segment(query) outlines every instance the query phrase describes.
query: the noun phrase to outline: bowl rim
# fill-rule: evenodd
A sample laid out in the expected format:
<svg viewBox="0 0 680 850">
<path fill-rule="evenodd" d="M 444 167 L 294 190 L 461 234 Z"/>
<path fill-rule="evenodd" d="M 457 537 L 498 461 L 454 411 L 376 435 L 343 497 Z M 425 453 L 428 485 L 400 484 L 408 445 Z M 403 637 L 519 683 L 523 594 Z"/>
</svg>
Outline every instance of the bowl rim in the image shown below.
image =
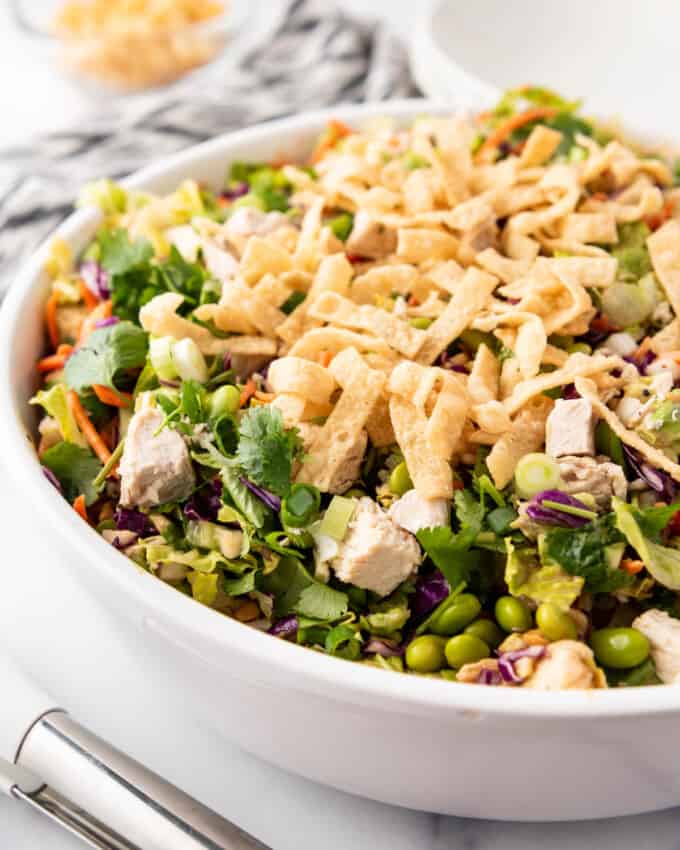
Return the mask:
<svg viewBox="0 0 680 850">
<path fill-rule="evenodd" d="M 199 644 L 221 649 L 208 660 L 221 666 L 231 652 L 268 665 L 289 678 L 291 688 L 355 704 L 367 704 L 382 710 L 442 716 L 450 712 L 528 717 L 601 718 L 676 712 L 680 709 L 680 690 L 672 687 L 645 687 L 584 691 L 544 692 L 456 683 L 389 672 L 327 656 L 265 634 L 199 604 L 144 571 L 110 545 L 83 522 L 45 478 L 23 426 L 21 411 L 27 400 L 15 398 L 14 381 L 21 366 L 12 355 L 21 330 L 18 320 L 35 290 L 44 284 L 43 268 L 52 238 L 57 235 L 68 241 L 95 224 L 99 215 L 92 209 L 79 209 L 65 220 L 21 268 L 0 311 L 0 407 L 5 413 L 5 433 L 0 448 L 0 457 L 9 473 L 26 496 L 22 502 L 55 530 L 82 559 L 87 569 L 99 571 L 101 579 L 134 599 L 148 620 L 178 626 L 178 633 L 193 635 Z M 189 178 L 192 166 L 219 154 L 227 162 L 253 143 L 272 142 L 322 128 L 330 117 L 349 122 L 386 116 L 408 121 L 424 113 L 451 114 L 451 108 L 422 98 L 336 107 L 271 121 L 217 137 L 164 158 L 134 173 L 122 182 L 126 187 L 140 188 L 179 169 Z"/>
</svg>

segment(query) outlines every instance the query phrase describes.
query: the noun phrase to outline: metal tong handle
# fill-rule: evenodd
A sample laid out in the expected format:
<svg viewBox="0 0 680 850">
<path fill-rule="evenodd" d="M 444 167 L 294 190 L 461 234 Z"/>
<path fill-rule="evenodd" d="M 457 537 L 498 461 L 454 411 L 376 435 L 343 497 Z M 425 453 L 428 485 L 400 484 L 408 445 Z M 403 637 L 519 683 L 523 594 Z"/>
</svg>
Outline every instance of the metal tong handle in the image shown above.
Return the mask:
<svg viewBox="0 0 680 850">
<path fill-rule="evenodd" d="M 262 843 L 77 723 L 5 657 L 0 656 L 0 790 L 36 809 L 99 850 L 271 850 Z"/>
</svg>

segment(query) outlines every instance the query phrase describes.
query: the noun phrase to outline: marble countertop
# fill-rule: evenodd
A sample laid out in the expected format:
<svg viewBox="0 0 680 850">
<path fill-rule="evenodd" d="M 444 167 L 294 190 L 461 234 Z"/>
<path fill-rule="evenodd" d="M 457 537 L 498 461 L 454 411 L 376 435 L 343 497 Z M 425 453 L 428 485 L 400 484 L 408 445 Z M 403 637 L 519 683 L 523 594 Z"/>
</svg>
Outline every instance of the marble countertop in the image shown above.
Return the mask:
<svg viewBox="0 0 680 850">
<path fill-rule="evenodd" d="M 55 567 L 48 541 L 34 538 L 30 510 L 0 475 L 0 520 L 5 532 L 3 584 L 0 594 L 0 639 L 83 723 L 278 850 L 298 850 L 302 843 L 327 850 L 507 850 L 614 850 L 679 850 L 680 810 L 622 819 L 573 824 L 511 824 L 442 817 L 390 807 L 327 789 L 273 768 L 220 740 L 184 713 L 181 696 L 169 688 L 158 671 L 150 668 L 114 621 L 69 578 Z M 5 68 L 12 67 L 14 79 L 22 78 L 22 88 L 0 87 L 0 106 L 4 118 L 0 133 L 0 147 L 42 129 L 66 126 L 87 108 L 75 90 L 65 85 L 8 26 L 5 3 L 0 3 L 0 50 Z M 0 798 L 0 849 L 9 850 L 74 850 L 82 846 L 34 813 L 5 798 Z M 418 6 L 402 0 L 345 0 L 345 8 L 386 16 L 406 36 Z M 523 777 L 529 794 L 533 777 Z"/>
</svg>

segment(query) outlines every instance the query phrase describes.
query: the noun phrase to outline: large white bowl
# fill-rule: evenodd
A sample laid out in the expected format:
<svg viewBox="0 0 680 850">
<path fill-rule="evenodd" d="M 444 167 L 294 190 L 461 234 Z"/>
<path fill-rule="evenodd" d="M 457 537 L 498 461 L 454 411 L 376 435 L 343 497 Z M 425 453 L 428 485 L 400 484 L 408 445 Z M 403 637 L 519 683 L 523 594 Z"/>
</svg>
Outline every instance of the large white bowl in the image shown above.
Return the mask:
<svg viewBox="0 0 680 850">
<path fill-rule="evenodd" d="M 674 745 L 680 720 L 680 689 L 672 686 L 611 691 L 547 693 L 469 685 L 390 673 L 324 656 L 271 637 L 207 609 L 137 568 L 85 525 L 40 473 L 30 435 L 35 419 L 26 402 L 35 388 L 35 362 L 43 348 L 43 306 L 48 283 L 41 268 L 47 253 L 43 247 L 23 270 L 0 313 L 0 405 L 3 415 L 1 451 L 6 468 L 22 492 L 21 503 L 29 510 L 37 533 L 48 536 L 62 562 L 109 609 L 117 614 L 177 680 L 177 696 L 218 731 L 266 760 L 329 785 L 386 802 L 443 813 L 489 818 L 544 820 L 603 817 L 670 807 L 680 801 L 680 770 Z M 304 156 L 329 116 L 355 124 L 377 115 L 391 115 L 400 123 L 426 111 L 443 111 L 419 100 L 361 107 L 345 107 L 283 120 L 221 137 L 160 162 L 130 178 L 127 185 L 165 192 L 188 176 L 219 187 L 230 160 Z M 85 209 L 68 218 L 57 233 L 80 250 L 96 227 L 98 215 Z"/>
</svg>

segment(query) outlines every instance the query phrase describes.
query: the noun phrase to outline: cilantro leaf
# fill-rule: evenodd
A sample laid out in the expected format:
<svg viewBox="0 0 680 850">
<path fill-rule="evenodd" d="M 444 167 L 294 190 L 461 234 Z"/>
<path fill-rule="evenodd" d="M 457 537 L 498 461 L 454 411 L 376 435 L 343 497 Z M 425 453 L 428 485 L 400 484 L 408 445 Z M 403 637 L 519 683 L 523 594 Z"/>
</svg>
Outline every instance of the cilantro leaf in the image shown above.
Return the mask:
<svg viewBox="0 0 680 850">
<path fill-rule="evenodd" d="M 229 464 L 229 460 L 225 458 L 225 463 L 220 464 L 220 474 L 226 493 L 231 500 L 239 512 L 256 528 L 262 528 L 270 512 L 263 502 L 253 495 L 249 489 L 241 482 L 237 471 Z"/>
<path fill-rule="evenodd" d="M 207 276 L 200 264 L 187 262 L 173 244 L 168 260 L 153 269 L 159 285 L 163 286 L 165 291 L 172 291 L 182 295 L 191 307 L 197 307 L 201 299 L 202 288 Z"/>
<path fill-rule="evenodd" d="M 102 464 L 89 450 L 68 442 L 60 442 L 43 453 L 41 463 L 53 472 L 61 484 L 64 496 L 70 503 L 83 493 L 87 506 L 96 500 L 97 496 L 93 481 L 102 468 Z"/>
<path fill-rule="evenodd" d="M 246 476 L 256 484 L 263 487 L 281 497 L 285 497 L 289 494 L 293 461 L 303 448 L 296 429 L 285 429 L 281 412 L 276 407 L 258 406 L 247 411 L 240 424 L 239 433 L 240 438 L 236 456 Z"/>
<path fill-rule="evenodd" d="M 426 553 L 447 579 L 452 588 L 467 580 L 471 571 L 478 564 L 478 553 L 468 551 L 479 533 L 484 516 L 484 507 L 477 501 L 472 493 L 466 490 L 456 492 L 454 499 L 455 511 L 460 530 L 456 533 L 449 527 L 441 527 L 421 529 L 416 536 Z"/>
<path fill-rule="evenodd" d="M 150 242 L 145 239 L 140 239 L 130 242 L 127 230 L 121 228 L 101 232 L 97 239 L 100 251 L 100 262 L 104 269 L 112 275 L 121 275 L 148 263 L 153 255 L 153 248 Z"/>
<path fill-rule="evenodd" d="M 571 575 L 582 576 L 585 580 L 585 589 L 594 592 L 611 592 L 630 583 L 631 577 L 624 570 L 611 569 L 607 559 L 606 547 L 624 540 L 623 536 L 616 527 L 613 514 L 609 514 L 577 529 L 555 528 L 548 531 L 542 539 L 539 546 L 542 563 L 555 563 Z"/>
<path fill-rule="evenodd" d="M 98 384 L 115 389 L 114 379 L 122 372 L 143 366 L 146 360 L 148 345 L 148 337 L 145 331 L 130 322 L 125 321 L 96 330 L 91 334 L 86 343 L 68 358 L 65 368 L 65 380 L 68 386 L 77 391 Z"/>
</svg>

